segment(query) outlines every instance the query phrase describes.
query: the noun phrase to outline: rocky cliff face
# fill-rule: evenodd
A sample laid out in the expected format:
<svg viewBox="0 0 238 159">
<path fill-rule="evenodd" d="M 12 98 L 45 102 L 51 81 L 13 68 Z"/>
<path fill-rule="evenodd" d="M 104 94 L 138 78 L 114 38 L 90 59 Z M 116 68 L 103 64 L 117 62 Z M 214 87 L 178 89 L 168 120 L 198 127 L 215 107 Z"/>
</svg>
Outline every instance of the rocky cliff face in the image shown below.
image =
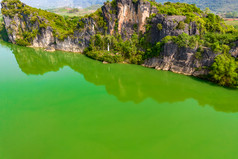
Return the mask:
<svg viewBox="0 0 238 159">
<path fill-rule="evenodd" d="M 186 26 L 183 28 L 177 28 L 180 22 L 184 22 L 186 20 L 186 16 L 170 16 L 161 14 L 157 14 L 158 10 L 154 5 L 153 7 L 149 1 L 139 0 L 135 2 L 131 0 L 117 0 L 115 4 L 107 3 L 102 8 L 104 17 L 107 22 L 108 28 L 108 33 L 112 34 L 119 33 L 125 39 L 129 39 L 134 32 L 144 34 L 146 31 L 146 26 L 149 22 L 152 26 L 150 30 L 149 35 L 152 43 L 155 43 L 167 36 L 176 36 L 182 34 L 183 32 L 191 35 L 195 35 L 199 34 L 198 28 L 195 22 L 191 22 L 190 24 L 183 24 Z M 158 30 L 157 25 L 159 22 L 162 26 L 162 30 Z M 148 20 L 151 15 L 154 15 L 152 19 Z"/>
<path fill-rule="evenodd" d="M 238 41 L 237 41 L 233 44 L 235 45 L 231 48 L 230 52 L 231 56 L 236 57 L 234 58 L 238 58 Z"/>
<path fill-rule="evenodd" d="M 144 0 L 117 0 L 110 3 L 106 2 L 101 9 L 102 11 L 101 17 L 106 26 L 99 26 L 97 22 L 98 18 L 94 18 L 90 16 L 86 18 L 82 18 L 78 23 L 83 23 L 84 27 L 78 25 L 76 30 L 71 34 L 67 36 L 63 39 L 59 39 L 54 33 L 54 29 L 50 26 L 44 27 L 41 26 L 42 22 L 47 24 L 48 20 L 38 15 L 36 21 L 32 22 L 32 14 L 27 14 L 24 12 L 19 12 L 13 16 L 3 14 L 6 30 L 7 30 L 10 42 L 15 43 L 22 38 L 22 33 L 38 31 L 37 35 L 30 40 L 30 46 L 44 48 L 49 51 L 59 50 L 75 52 L 83 52 L 83 50 L 89 46 L 91 37 L 98 33 L 104 33 L 106 32 L 111 35 L 120 34 L 124 40 L 129 40 L 134 33 L 145 35 L 150 43 L 155 44 L 167 36 L 177 36 L 183 33 L 190 35 L 199 35 L 200 31 L 199 28 L 195 22 L 185 23 L 186 16 L 176 15 L 171 16 L 162 14 L 158 14 L 158 9 L 149 2 Z M 151 58 L 145 60 L 144 66 L 155 68 L 161 70 L 167 70 L 188 75 L 200 76 L 208 73 L 208 67 L 210 67 L 214 61 L 214 59 L 218 54 L 213 53 L 210 49 L 204 47 L 204 54 L 197 56 L 197 48 L 192 49 L 184 47 L 180 48 L 175 43 L 171 42 L 165 44 L 159 56 Z M 9 8 L 6 1 L 2 1 L 2 8 L 5 10 L 10 10 L 14 8 L 19 11 L 19 6 L 14 5 Z M 238 56 L 237 50 L 238 44 L 233 49 L 232 47 L 231 53 L 234 57 Z M 145 28 L 150 24 L 150 29 Z"/>
<path fill-rule="evenodd" d="M 118 33 L 125 39 L 127 39 L 131 37 L 134 32 L 140 32 L 144 33 L 145 31 L 145 27 L 147 18 L 151 15 L 153 10 L 151 5 L 149 2 L 141 0 L 134 2 L 131 0 L 118 0 L 113 4 L 109 3 L 105 4 L 102 8 L 104 16 L 108 24 L 108 28 L 109 28 L 108 32 L 111 34 Z"/>
<path fill-rule="evenodd" d="M 191 23 L 189 26 L 187 23 L 183 29 L 176 29 L 179 23 L 180 22 L 185 20 L 187 18 L 184 16 L 166 16 L 161 14 L 157 14 L 158 10 L 155 6 L 152 6 L 150 2 L 142 0 L 135 1 L 129 0 L 118 0 L 113 3 L 105 3 L 102 9 L 102 14 L 107 26 L 106 32 L 112 35 L 118 33 L 122 36 L 124 40 L 131 38 L 133 33 L 140 33 L 144 34 L 146 31 L 146 26 L 148 22 L 148 18 L 153 14 L 155 15 L 150 21 L 152 27 L 149 32 L 150 40 L 153 44 L 159 41 L 163 38 L 169 35 L 176 36 L 184 32 L 190 34 L 188 35 L 198 34 L 199 32 L 195 23 Z M 21 39 L 19 32 L 20 33 L 28 32 L 32 32 L 35 30 L 39 30 L 39 33 L 30 41 L 31 47 L 42 47 L 48 50 L 59 50 L 75 52 L 82 52 L 89 44 L 91 36 L 96 34 L 100 29 L 94 29 L 98 27 L 96 21 L 92 18 L 83 18 L 82 20 L 84 24 L 85 24 L 83 28 L 79 27 L 80 31 L 74 31 L 73 35 L 67 37 L 61 40 L 54 36 L 54 32 L 53 28 L 49 26 L 44 28 L 40 26 L 42 22 L 48 23 L 44 17 L 38 16 L 37 17 L 38 20 L 34 22 L 31 20 L 33 16 L 32 14 L 25 14 L 24 12 L 20 12 L 12 17 L 8 15 L 3 14 L 5 25 L 7 29 L 8 34 L 10 42 L 16 43 L 17 39 Z M 13 8 L 18 9 L 17 4 L 8 8 L 7 2 L 2 2 L 2 8 L 6 10 L 10 10 Z M 157 25 L 158 23 L 162 24 L 162 29 L 158 31 Z M 27 5 L 23 4 L 23 8 Z"/>
<path fill-rule="evenodd" d="M 44 22 L 44 23 L 48 23 L 48 21 L 43 17 L 37 16 L 38 21 L 37 19 L 34 23 L 32 20 L 33 15 L 32 14 L 28 15 L 23 12 L 21 13 L 15 14 L 13 17 L 8 15 L 3 14 L 3 17 L 6 29 L 9 37 L 9 41 L 15 44 L 18 40 L 23 38 L 22 35 L 24 36 L 24 33 L 29 32 L 34 32 L 35 30 L 39 30 L 38 31 L 37 35 L 30 40 L 30 46 L 35 47 L 39 47 L 44 48 L 49 51 L 60 50 L 74 52 L 83 52 L 84 49 L 89 45 L 91 36 L 95 34 L 96 33 L 95 29 L 96 25 L 95 21 L 91 18 L 86 18 L 82 19 L 83 23 L 85 24 L 83 28 L 78 27 L 81 30 L 74 31 L 73 35 L 69 36 L 62 40 L 54 36 L 54 32 L 53 28 L 49 26 L 45 27 L 41 27 L 41 23 Z M 11 10 L 8 7 L 7 2 L 3 2 L 1 7 L 7 10 Z M 11 6 L 17 8 L 17 5 L 13 6 Z M 22 7 L 26 6 L 25 5 L 24 3 Z"/>
<path fill-rule="evenodd" d="M 167 36 L 177 36 L 183 33 L 185 33 L 189 35 L 197 35 L 199 34 L 199 30 L 195 22 L 192 22 L 189 24 L 183 22 L 186 20 L 186 16 L 182 16 L 178 15 L 169 16 L 161 14 L 157 14 L 150 20 L 152 25 L 152 27 L 150 31 L 150 38 L 152 43 L 155 43 Z M 158 29 L 157 24 L 161 24 L 162 28 L 161 30 Z M 179 27 L 180 23 L 181 24 L 185 25 Z"/>
<path fill-rule="evenodd" d="M 138 0 L 136 3 L 131 0 L 117 0 L 113 7 L 110 3 L 104 5 L 102 8 L 105 18 L 108 23 L 109 33 L 111 34 L 120 33 L 124 39 L 129 39 L 134 32 L 145 34 L 146 32 L 146 26 L 149 22 L 151 25 L 151 29 L 147 32 L 150 42 L 154 44 L 160 41 L 167 36 L 177 36 L 183 33 L 190 35 L 199 35 L 199 31 L 198 27 L 195 22 L 191 22 L 190 24 L 184 23 L 186 16 L 182 16 L 176 15 L 170 16 L 161 14 L 157 14 L 158 10 L 156 7 L 151 5 L 148 1 Z M 208 72 L 206 68 L 212 65 L 216 56 L 211 50 L 205 48 L 205 52 L 202 57 L 196 58 L 196 49 L 183 48 L 179 48 L 176 44 L 172 43 L 167 43 L 163 48 L 160 56 L 152 58 L 146 59 L 143 65 L 149 67 L 155 68 L 159 70 L 168 70 L 173 72 L 180 73 L 188 75 L 193 75 L 197 76 L 207 74 Z M 181 22 L 185 25 L 182 27 L 178 27 Z M 158 29 L 158 24 L 161 24 L 161 29 Z"/>
<path fill-rule="evenodd" d="M 124 39 L 129 39 L 134 32 L 141 32 L 142 34 L 146 33 L 146 26 L 149 22 L 151 25 L 151 29 L 147 33 L 149 37 L 149 41 L 154 44 L 158 42 L 167 36 L 177 36 L 183 33 L 190 35 L 198 35 L 199 31 L 198 27 L 195 22 L 191 22 L 190 24 L 184 23 L 186 16 L 177 16 L 179 15 L 170 16 L 161 14 L 157 14 L 158 11 L 156 7 L 152 6 L 149 2 L 141 0 L 134 2 L 131 0 L 117 0 L 113 7 L 112 4 L 106 4 L 102 7 L 104 16 L 108 23 L 109 33 L 112 34 L 117 33 L 121 34 Z M 151 67 L 160 70 L 167 70 L 178 73 L 197 76 L 207 74 L 208 72 L 206 68 L 212 65 L 216 56 L 211 50 L 205 48 L 205 52 L 202 57 L 196 58 L 196 49 L 183 48 L 179 48 L 176 44 L 172 43 L 167 43 L 163 48 L 160 56 L 152 58 L 146 59 L 143 65 L 147 67 Z M 179 24 L 183 22 L 184 26 L 179 28 Z M 161 24 L 161 30 L 158 29 L 158 24 Z M 152 16 L 152 18 L 148 18 Z"/>
<path fill-rule="evenodd" d="M 192 49 L 183 47 L 184 48 L 180 48 L 175 44 L 171 42 L 170 43 L 166 43 L 163 47 L 163 51 L 161 52 L 160 56 L 151 58 L 146 60 L 145 61 L 144 66 L 154 68 L 158 70 L 164 70 L 168 71 L 169 70 L 176 73 L 179 73 L 187 75 L 199 76 L 208 74 L 208 70 L 207 68 L 211 66 L 213 64 L 214 60 L 214 59 L 217 55 L 209 49 L 205 48 L 203 53 L 200 57 L 196 56 L 197 52 L 196 49 Z"/>
</svg>

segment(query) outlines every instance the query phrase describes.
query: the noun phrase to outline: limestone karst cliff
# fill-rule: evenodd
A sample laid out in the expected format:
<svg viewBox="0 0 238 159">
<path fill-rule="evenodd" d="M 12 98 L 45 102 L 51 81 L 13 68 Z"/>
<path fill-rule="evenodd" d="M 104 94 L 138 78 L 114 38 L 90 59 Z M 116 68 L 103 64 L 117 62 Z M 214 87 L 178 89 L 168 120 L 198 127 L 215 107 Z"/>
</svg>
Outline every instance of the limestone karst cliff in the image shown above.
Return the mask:
<svg viewBox="0 0 238 159">
<path fill-rule="evenodd" d="M 30 7 L 18 1 L 15 2 L 3 1 L 2 6 L 3 13 L 13 12 L 13 15 L 9 14 L 3 14 L 4 21 L 10 42 L 19 44 L 23 44 L 20 42 L 27 42 L 29 46 L 36 47 L 40 47 L 45 48 L 49 50 L 60 50 L 76 52 L 82 52 L 84 48 L 88 46 L 91 35 L 95 34 L 95 30 L 93 28 L 95 24 L 94 20 L 91 18 L 85 18 L 81 19 L 85 25 L 80 31 L 77 27 L 71 36 L 67 36 L 63 39 L 59 39 L 56 35 L 53 27 L 49 25 L 43 25 L 48 24 L 51 19 L 47 19 L 46 17 L 40 15 L 40 13 L 35 8 L 31 14 L 29 9 Z M 31 37 L 27 37 L 27 41 L 22 39 L 27 36 L 27 33 L 31 33 Z"/>
<path fill-rule="evenodd" d="M 180 15 L 172 15 L 170 16 L 162 14 L 158 14 L 157 15 L 158 11 L 157 7 L 152 5 L 149 1 L 139 0 L 135 2 L 132 0 L 117 0 L 115 4 L 111 3 L 107 3 L 102 7 L 103 15 L 107 23 L 108 27 L 108 31 L 111 35 L 117 32 L 124 38 L 131 38 L 134 32 L 140 32 L 144 34 L 146 31 L 146 26 L 148 23 L 148 18 L 154 15 L 150 22 L 152 26 L 150 35 L 152 43 L 155 43 L 167 36 L 176 36 L 184 32 L 190 35 L 195 35 L 200 34 L 195 22 L 190 22 L 189 24 L 185 24 L 185 28 L 177 29 L 176 28 L 180 22 L 184 22 L 186 20 L 186 16 Z M 162 29 L 160 30 L 157 29 L 157 25 L 158 23 L 162 24 Z"/>
<path fill-rule="evenodd" d="M 78 52 L 82 52 L 89 44 L 90 35 L 91 36 L 99 32 L 101 33 L 106 32 L 112 35 L 118 32 L 124 39 L 132 38 L 131 37 L 135 31 L 137 33 L 141 32 L 144 34 L 146 30 L 147 19 L 153 14 L 157 14 L 158 10 L 155 6 L 152 6 L 150 2 L 142 0 L 134 2 L 131 0 L 118 0 L 113 3 L 105 3 L 101 10 L 102 10 L 102 15 L 107 27 L 99 26 L 95 18 L 89 17 L 78 19 L 85 25 L 76 27 L 70 36 L 66 36 L 62 39 L 57 38 L 53 33 L 57 31 L 50 25 L 51 19 L 48 18 L 38 10 L 32 8 L 17 0 L 6 0 L 2 2 L 2 6 L 3 14 L 4 21 L 9 35 L 10 42 L 15 43 L 24 36 L 23 33 L 38 30 L 37 35 L 28 39 L 29 44 L 34 47 L 53 48 L 59 50 Z M 190 35 L 199 34 L 198 28 L 194 22 L 189 23 L 182 29 L 175 29 L 179 22 L 186 20 L 186 16 L 167 16 L 162 14 L 158 14 L 151 20 L 152 26 L 151 32 L 150 34 L 152 43 L 156 43 L 168 35 L 172 36 L 176 36 L 184 32 Z M 160 32 L 157 28 L 157 23 L 161 23 L 163 28 Z M 6 13 L 13 12 L 13 15 Z M 62 25 L 67 25 L 62 22 Z M 45 27 L 44 24 L 49 24 Z M 102 31 L 103 28 L 106 31 Z M 67 27 L 69 26 L 62 26 Z"/>
<path fill-rule="evenodd" d="M 161 70 L 167 70 L 188 75 L 201 76 L 209 74 L 209 69 L 213 64 L 216 57 L 225 53 L 237 58 L 237 45 L 234 28 L 225 25 L 220 17 L 213 14 L 203 12 L 194 5 L 179 3 L 167 3 L 163 5 L 157 3 L 149 0 L 114 0 L 111 2 L 105 2 L 103 6 L 99 10 L 92 14 L 84 17 L 62 17 L 53 13 L 30 7 L 22 3 L 18 0 L 2 0 L 2 8 L 3 18 L 10 42 L 21 45 L 27 46 L 44 48 L 49 51 L 59 50 L 75 52 L 91 52 L 86 55 L 99 60 L 110 62 L 117 62 L 124 61 L 130 63 L 142 64 L 147 67 L 155 68 Z M 232 36 L 232 38 L 227 38 L 227 36 Z"/>
</svg>

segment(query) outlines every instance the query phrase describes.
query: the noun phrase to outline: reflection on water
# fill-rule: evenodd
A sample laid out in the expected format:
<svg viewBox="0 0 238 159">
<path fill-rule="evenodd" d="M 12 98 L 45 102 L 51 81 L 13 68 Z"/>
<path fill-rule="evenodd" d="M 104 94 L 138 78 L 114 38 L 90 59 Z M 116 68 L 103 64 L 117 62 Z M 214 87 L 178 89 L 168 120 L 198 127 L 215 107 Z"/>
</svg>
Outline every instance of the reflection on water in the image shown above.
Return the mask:
<svg viewBox="0 0 238 159">
<path fill-rule="evenodd" d="M 68 66 L 85 77 L 86 80 L 96 85 L 101 85 L 105 86 L 108 93 L 113 95 L 123 102 L 132 101 L 136 103 L 139 103 L 143 101 L 147 98 L 151 98 L 160 103 L 167 102 L 171 103 L 181 101 L 192 98 L 197 100 L 201 106 L 210 105 L 217 111 L 230 112 L 238 112 L 238 100 L 236 100 L 238 96 L 238 91 L 220 87 L 194 78 L 163 71 L 158 71 L 134 65 L 116 64 L 109 64 L 105 65 L 100 62 L 90 59 L 80 54 L 62 52 L 58 51 L 53 53 L 46 52 L 40 49 L 26 48 L 4 43 L 1 43 L 11 49 L 21 70 L 28 75 L 32 74 L 35 75 L 42 75 L 47 72 L 53 71 L 57 71 L 64 66 Z"/>
</svg>

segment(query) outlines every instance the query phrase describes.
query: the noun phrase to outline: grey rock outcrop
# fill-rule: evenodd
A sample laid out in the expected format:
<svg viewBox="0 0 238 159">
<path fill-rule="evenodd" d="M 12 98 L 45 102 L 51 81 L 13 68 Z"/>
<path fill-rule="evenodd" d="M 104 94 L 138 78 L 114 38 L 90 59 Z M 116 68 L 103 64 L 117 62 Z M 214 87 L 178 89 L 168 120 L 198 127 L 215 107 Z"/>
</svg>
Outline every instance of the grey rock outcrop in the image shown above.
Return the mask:
<svg viewBox="0 0 238 159">
<path fill-rule="evenodd" d="M 44 27 L 40 27 L 40 25 L 38 21 L 47 23 L 47 20 L 39 16 L 36 17 L 39 19 L 32 23 L 31 19 L 33 15 L 29 15 L 22 13 L 14 15 L 14 17 L 7 16 L 3 14 L 3 17 L 6 29 L 9 37 L 9 41 L 13 43 L 16 43 L 17 39 L 21 38 L 19 34 L 21 32 L 32 32 L 35 30 L 39 30 L 39 33 L 32 39 L 30 48 L 31 47 L 38 47 L 53 51 L 54 50 L 58 50 L 74 52 L 83 52 L 84 49 L 89 46 L 90 40 L 92 35 L 96 34 L 96 32 L 94 28 L 97 27 L 96 24 L 92 18 L 83 18 L 82 20 L 84 24 L 85 24 L 83 28 L 77 28 L 80 30 L 74 31 L 73 35 L 69 36 L 62 40 L 61 40 L 54 36 L 53 31 L 53 29 L 49 26 L 48 25 L 45 29 Z M 8 9 L 7 6 L 6 2 L 2 2 L 2 8 Z M 23 6 L 25 5 L 24 3 Z"/>
<path fill-rule="evenodd" d="M 217 55 L 209 49 L 204 47 L 204 51 L 199 58 L 196 55 L 196 49 L 184 48 L 186 47 L 180 48 L 177 46 L 178 45 L 171 42 L 169 43 L 168 43 L 163 46 L 163 50 L 160 55 L 161 56 L 150 58 L 146 60 L 145 61 L 144 66 L 157 69 L 158 70 L 163 70 L 170 71 L 187 75 L 200 76 L 208 74 L 208 70 L 207 68 L 211 66 L 213 64 L 214 60 L 214 59 Z"/>
<path fill-rule="evenodd" d="M 151 27 L 150 34 L 150 38 L 152 43 L 155 43 L 163 39 L 164 37 L 169 36 L 177 36 L 183 33 L 185 33 L 189 35 L 198 35 L 199 33 L 198 27 L 197 26 L 195 22 L 192 22 L 189 24 L 183 22 L 186 20 L 186 16 L 182 16 L 178 15 L 169 16 L 161 14 L 157 14 L 156 16 L 151 19 L 152 29 Z M 182 28 L 178 28 L 179 24 L 179 23 L 183 23 L 184 27 Z M 160 31 L 157 26 L 159 24 L 161 24 L 162 28 Z"/>
<path fill-rule="evenodd" d="M 151 15 L 152 8 L 151 4 L 147 1 L 139 0 L 135 2 L 131 0 L 117 0 L 113 7 L 111 3 L 105 3 L 103 7 L 102 7 L 104 18 L 106 19 L 108 26 L 108 31 L 111 35 L 117 32 L 124 38 L 122 39 L 128 39 L 131 37 L 134 32 L 140 32 L 144 33 L 146 29 L 145 26 L 147 22 L 147 18 Z"/>
<path fill-rule="evenodd" d="M 235 57 L 236 59 L 238 56 L 238 41 L 237 41 L 233 44 L 235 45 L 231 48 L 230 52 L 231 56 Z"/>
<path fill-rule="evenodd" d="M 102 9 L 104 17 L 107 22 L 108 28 L 108 33 L 111 34 L 119 33 L 125 39 L 130 39 L 134 32 L 144 34 L 146 31 L 146 24 L 148 24 L 148 19 L 152 14 L 155 15 L 150 22 L 152 27 L 150 30 L 150 38 L 152 43 L 156 43 L 168 35 L 173 36 L 177 36 L 183 33 L 186 33 L 190 35 L 195 35 L 200 34 L 195 22 L 192 22 L 189 24 L 184 23 L 185 27 L 181 29 L 176 28 L 180 22 L 184 22 L 186 20 L 186 16 L 170 16 L 161 14 L 157 14 L 158 10 L 154 5 L 153 7 L 149 1 L 139 0 L 135 2 L 131 0 L 117 0 L 115 5 L 110 4 L 112 3 L 105 3 Z M 162 26 L 163 30 L 158 30 L 157 25 L 159 22 Z"/>
</svg>

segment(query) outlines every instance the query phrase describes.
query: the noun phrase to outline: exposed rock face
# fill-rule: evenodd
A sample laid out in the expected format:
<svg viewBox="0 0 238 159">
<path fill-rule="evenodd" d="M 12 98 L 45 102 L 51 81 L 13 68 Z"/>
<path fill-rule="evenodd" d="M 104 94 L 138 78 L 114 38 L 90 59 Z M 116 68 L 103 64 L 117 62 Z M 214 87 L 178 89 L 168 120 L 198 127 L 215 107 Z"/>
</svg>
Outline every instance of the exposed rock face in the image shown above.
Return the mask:
<svg viewBox="0 0 238 159">
<path fill-rule="evenodd" d="M 145 26 L 147 23 L 147 19 L 151 14 L 156 13 L 158 12 L 156 8 L 151 6 L 149 2 L 141 0 L 136 1 L 138 2 L 134 2 L 131 0 L 117 0 L 115 7 L 110 4 L 105 4 L 102 8 L 104 16 L 108 24 L 109 34 L 113 34 L 117 32 L 125 39 L 129 39 L 135 31 L 136 32 L 140 32 L 144 33 L 146 30 Z"/>
<path fill-rule="evenodd" d="M 20 12 L 20 16 L 16 14 L 14 17 L 7 16 L 3 14 L 6 30 L 7 30 L 10 42 L 15 43 L 19 38 L 19 32 L 33 32 L 35 29 L 40 31 L 30 42 L 32 47 L 39 47 L 44 48 L 48 51 L 60 50 L 74 52 L 83 52 L 84 49 L 89 46 L 91 37 L 99 32 L 106 32 L 112 35 L 119 33 L 124 40 L 130 39 L 133 33 L 137 33 L 145 34 L 149 37 L 147 40 L 154 44 L 160 41 L 167 36 L 177 36 L 183 33 L 190 35 L 198 35 L 199 31 L 198 27 L 194 21 L 189 24 L 185 24 L 186 16 L 173 16 L 158 14 L 158 11 L 156 7 L 152 6 L 150 2 L 142 0 L 134 1 L 136 0 L 116 0 L 116 3 L 105 3 L 102 9 L 102 14 L 107 26 L 107 30 L 104 30 L 97 25 L 96 21 L 92 18 L 83 18 L 82 20 L 85 25 L 83 28 L 77 28 L 72 35 L 68 36 L 62 40 L 58 39 L 54 34 L 52 27 L 41 27 L 38 21 L 32 23 L 31 16 Z M 173 72 L 197 76 L 208 74 L 208 67 L 210 67 L 214 61 L 214 59 L 217 55 L 207 48 L 204 48 L 204 53 L 198 56 L 196 50 L 197 49 L 183 48 L 179 48 L 175 43 L 168 43 L 163 46 L 163 50 L 160 54 L 160 56 L 151 58 L 145 60 L 144 66 L 151 67 L 161 70 L 169 70 Z M 236 45 L 231 51 L 231 55 L 238 58 L 238 42 Z M 8 10 L 6 2 L 3 2 L 1 7 Z M 47 23 L 47 20 L 38 16 L 39 21 Z M 146 31 L 146 25 L 150 23 L 151 29 Z M 160 29 L 158 26 L 160 23 Z M 180 24 L 183 24 L 181 28 Z"/>
<path fill-rule="evenodd" d="M 183 21 L 187 18 L 184 16 L 166 16 L 156 13 L 158 12 L 157 8 L 151 5 L 149 1 L 139 0 L 133 3 L 133 0 L 117 0 L 115 4 L 109 3 L 105 3 L 102 9 L 103 17 L 107 24 L 108 28 L 107 32 L 112 35 L 119 32 L 123 39 L 130 39 L 134 32 L 139 33 L 145 33 L 146 30 L 147 18 L 153 14 L 157 15 L 151 19 L 152 27 L 150 31 L 150 39 L 153 44 L 159 41 L 163 38 L 169 35 L 176 36 L 184 32 L 190 35 L 197 34 L 199 33 L 195 23 L 187 24 L 184 29 L 175 29 L 179 22 Z M 75 52 L 82 52 L 89 45 L 91 36 L 96 34 L 98 32 L 93 28 L 97 28 L 96 23 L 92 18 L 85 18 L 81 20 L 86 24 L 80 31 L 75 31 L 73 35 L 68 37 L 63 40 L 60 40 L 53 35 L 53 29 L 49 26 L 45 28 L 40 27 L 39 21 L 32 23 L 31 18 L 33 16 L 22 13 L 21 12 L 20 16 L 16 14 L 14 17 L 3 15 L 5 26 L 7 30 L 10 42 L 15 43 L 18 38 L 19 40 L 19 32 L 32 32 L 34 29 L 39 30 L 39 34 L 31 41 L 31 47 L 40 47 L 45 48 L 48 50 L 59 50 Z M 39 16 L 37 17 L 40 22 L 45 21 L 47 24 L 47 20 Z M 2 2 L 2 8 L 8 9 L 6 2 Z M 158 22 L 162 24 L 162 30 L 158 30 L 157 26 Z"/>
<path fill-rule="evenodd" d="M 33 24 L 31 20 L 31 15 L 27 15 L 23 13 L 21 13 L 20 17 L 17 13 L 14 17 L 3 15 L 3 17 L 5 24 L 6 30 L 7 30 L 10 42 L 15 43 L 16 43 L 17 39 L 20 39 L 19 33 L 23 32 L 32 32 L 36 29 L 37 30 L 39 30 L 39 35 L 38 33 L 31 42 L 31 47 L 37 47 L 46 48 L 46 50 L 60 50 L 74 52 L 83 52 L 84 49 L 89 45 L 91 36 L 97 33 L 94 28 L 95 28 L 96 24 L 92 18 L 86 18 L 82 19 L 85 25 L 84 28 L 80 28 L 79 27 L 80 31 L 74 31 L 74 34 L 71 36 L 69 36 L 63 40 L 60 40 L 53 35 L 53 30 L 50 26 L 45 27 L 47 28 L 41 27 L 38 21 L 35 21 Z M 38 16 L 39 21 L 44 21 L 47 23 L 47 20 L 43 18 Z M 3 8 L 8 9 L 6 4 L 3 1 L 2 6 Z"/>
<path fill-rule="evenodd" d="M 151 23 L 152 23 L 152 27 L 150 32 L 151 42 L 154 43 L 155 43 L 167 36 L 177 36 L 183 33 L 185 33 L 189 35 L 198 35 L 199 33 L 199 31 L 195 22 L 192 22 L 189 24 L 184 23 L 185 19 L 186 21 L 186 16 L 181 16 L 177 15 L 171 16 L 161 15 L 163 14 L 157 14 L 156 16 L 152 18 Z M 184 26 L 184 28 L 178 28 L 179 23 L 180 23 L 183 22 Z M 160 30 L 158 29 L 157 24 L 161 24 L 162 25 L 162 29 Z"/>
<path fill-rule="evenodd" d="M 109 33 L 113 34 L 117 32 L 125 39 L 131 38 L 131 37 L 134 32 L 138 32 L 145 33 L 146 31 L 145 25 L 148 23 L 147 18 L 154 14 L 153 18 L 150 20 L 151 28 L 149 33 L 149 39 L 151 43 L 156 43 L 163 39 L 164 37 L 169 36 L 177 36 L 183 33 L 190 35 L 199 35 L 199 30 L 195 22 L 192 22 L 189 24 L 184 23 L 186 16 L 172 16 L 157 14 L 158 10 L 147 1 L 140 0 L 135 3 L 132 2 L 132 0 L 118 0 L 115 7 L 110 4 L 106 4 L 102 7 L 104 16 L 108 23 Z M 183 48 L 179 48 L 176 44 L 172 43 L 166 43 L 159 57 L 156 57 L 145 60 L 144 66 L 149 67 L 155 68 L 161 70 L 169 70 L 173 72 L 180 73 L 188 75 L 200 76 L 208 73 L 207 67 L 211 66 L 214 61 L 214 59 L 217 55 L 207 48 L 202 55 L 202 57 L 196 58 L 196 49 Z M 179 29 L 179 23 L 183 23 L 184 27 Z M 162 28 L 160 31 L 156 25 L 161 24 Z"/>
<path fill-rule="evenodd" d="M 238 42 L 237 40 L 234 44 L 234 48 L 233 46 L 230 51 L 231 56 L 235 57 L 236 59 L 238 56 Z"/>
<path fill-rule="evenodd" d="M 151 20 L 152 27 L 150 31 L 151 43 L 155 43 L 167 36 L 177 36 L 183 33 L 187 33 L 189 35 L 195 35 L 199 34 L 198 28 L 195 22 L 192 22 L 189 24 L 184 23 L 185 27 L 181 29 L 177 28 L 178 24 L 186 20 L 186 16 L 170 16 L 166 15 L 158 14 L 157 15 L 158 11 L 156 7 L 151 5 L 148 1 L 140 0 L 134 2 L 131 0 L 117 0 L 115 6 L 112 6 L 110 3 L 106 4 L 102 7 L 103 13 L 108 25 L 108 33 L 113 34 L 117 32 L 125 39 L 130 39 L 134 32 L 140 33 L 138 32 L 145 33 L 146 31 L 146 27 L 148 17 L 149 17 L 153 14 L 155 15 Z M 159 22 L 162 26 L 162 30 L 158 30 L 157 25 Z"/>
<path fill-rule="evenodd" d="M 144 66 L 154 68 L 160 70 L 164 70 L 168 71 L 169 70 L 176 73 L 181 73 L 187 75 L 199 76 L 208 74 L 207 66 L 208 67 L 210 67 L 214 61 L 214 59 L 217 55 L 210 50 L 206 48 L 205 47 L 204 52 L 200 57 L 196 57 L 196 51 L 195 49 L 183 48 L 179 48 L 176 44 L 172 43 L 168 43 L 164 45 L 163 50 L 161 53 L 159 57 L 150 58 L 145 61 Z"/>
</svg>

